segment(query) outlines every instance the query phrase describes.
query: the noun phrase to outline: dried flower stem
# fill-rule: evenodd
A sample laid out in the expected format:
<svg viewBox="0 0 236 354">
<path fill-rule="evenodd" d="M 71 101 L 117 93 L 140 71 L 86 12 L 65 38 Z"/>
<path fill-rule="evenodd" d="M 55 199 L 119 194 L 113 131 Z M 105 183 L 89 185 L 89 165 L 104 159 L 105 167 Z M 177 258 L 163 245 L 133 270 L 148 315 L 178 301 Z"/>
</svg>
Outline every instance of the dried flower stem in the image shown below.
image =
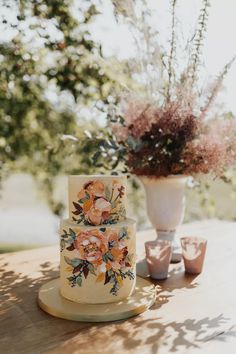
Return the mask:
<svg viewBox="0 0 236 354">
<path fill-rule="evenodd" d="M 167 100 L 169 103 L 170 99 L 171 87 L 172 82 L 173 70 L 173 62 L 175 50 L 175 36 L 176 32 L 175 29 L 176 15 L 175 13 L 177 0 L 172 0 L 171 3 L 172 25 L 171 23 L 171 37 L 170 48 L 170 52 L 168 60 L 168 76 L 167 95 Z"/>
<path fill-rule="evenodd" d="M 216 79 L 215 84 L 214 84 L 210 94 L 207 99 L 207 101 L 203 108 L 202 107 L 201 112 L 200 119 L 203 119 L 206 114 L 209 110 L 215 100 L 216 97 L 222 85 L 224 78 L 227 74 L 229 70 L 234 62 L 236 58 L 236 56 L 234 56 L 224 67 L 223 69 Z"/>
<path fill-rule="evenodd" d="M 191 64 L 192 74 L 191 72 L 192 85 L 195 81 L 198 68 L 200 61 L 201 52 L 201 48 L 203 45 L 204 36 L 204 32 L 206 32 L 207 26 L 206 28 L 208 18 L 208 14 L 207 10 L 210 5 L 210 0 L 203 0 L 203 6 L 201 10 L 199 11 L 201 12 L 198 19 L 198 25 L 196 31 L 194 35 L 194 45 L 192 55 L 191 54 L 192 60 L 192 66 Z"/>
</svg>

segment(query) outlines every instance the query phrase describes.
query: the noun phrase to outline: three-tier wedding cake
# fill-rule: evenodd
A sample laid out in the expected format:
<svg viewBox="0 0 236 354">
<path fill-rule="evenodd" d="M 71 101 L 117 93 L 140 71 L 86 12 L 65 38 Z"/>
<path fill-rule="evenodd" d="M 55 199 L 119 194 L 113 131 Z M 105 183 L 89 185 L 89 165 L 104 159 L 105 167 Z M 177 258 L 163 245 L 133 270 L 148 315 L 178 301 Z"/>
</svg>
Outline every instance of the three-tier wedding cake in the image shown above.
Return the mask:
<svg viewBox="0 0 236 354">
<path fill-rule="evenodd" d="M 116 302 L 126 298 L 131 295 L 135 287 L 136 278 L 135 259 L 135 221 L 126 218 L 127 187 L 126 176 L 109 176 L 105 175 L 89 176 L 74 175 L 69 177 L 69 220 L 61 220 L 60 231 L 61 257 L 60 262 L 60 291 L 62 296 L 75 302 L 95 304 Z"/>
</svg>

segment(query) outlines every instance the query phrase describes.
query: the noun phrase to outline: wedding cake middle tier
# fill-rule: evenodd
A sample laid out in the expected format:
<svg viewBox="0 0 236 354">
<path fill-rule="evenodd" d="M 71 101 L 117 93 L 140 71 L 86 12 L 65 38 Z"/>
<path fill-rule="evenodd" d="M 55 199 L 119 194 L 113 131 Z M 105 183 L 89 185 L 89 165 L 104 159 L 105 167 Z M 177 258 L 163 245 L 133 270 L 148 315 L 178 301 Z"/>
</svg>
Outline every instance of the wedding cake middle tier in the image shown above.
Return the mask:
<svg viewBox="0 0 236 354">
<path fill-rule="evenodd" d="M 127 218 L 125 221 L 114 224 L 108 224 L 96 226 L 81 225 L 77 225 L 69 220 L 62 220 L 60 227 L 61 263 L 60 264 L 60 287 L 62 296 L 70 300 L 81 303 L 103 303 L 116 302 L 125 298 L 132 294 L 135 286 L 136 277 L 135 262 L 135 221 Z"/>
</svg>

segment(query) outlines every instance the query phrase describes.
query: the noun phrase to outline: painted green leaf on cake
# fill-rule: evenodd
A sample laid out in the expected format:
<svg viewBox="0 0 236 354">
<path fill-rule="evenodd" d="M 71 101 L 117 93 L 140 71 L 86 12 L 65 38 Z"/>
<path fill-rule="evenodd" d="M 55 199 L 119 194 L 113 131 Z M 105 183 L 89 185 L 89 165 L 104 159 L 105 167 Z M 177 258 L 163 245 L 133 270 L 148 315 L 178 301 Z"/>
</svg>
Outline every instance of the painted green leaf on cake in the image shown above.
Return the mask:
<svg viewBox="0 0 236 354">
<path fill-rule="evenodd" d="M 60 245 L 61 253 L 66 246 L 66 243 L 62 238 L 60 242 Z"/>
<path fill-rule="evenodd" d="M 124 227 L 120 229 L 119 234 L 119 240 L 121 240 L 127 237 L 127 229 Z"/>
<path fill-rule="evenodd" d="M 76 234 L 74 230 L 70 228 L 69 227 L 69 232 L 71 236 L 75 239 L 76 239 Z"/>
<path fill-rule="evenodd" d="M 73 222 L 74 221 L 78 224 L 79 224 L 84 220 L 84 216 L 82 215 L 79 219 L 73 218 Z M 85 223 L 85 222 L 84 221 L 84 223 Z"/>
<path fill-rule="evenodd" d="M 110 251 L 106 253 L 106 255 L 108 259 L 108 260 L 113 261 L 114 261 L 114 258 Z"/>
<path fill-rule="evenodd" d="M 92 263 L 89 263 L 88 266 L 89 271 L 94 275 L 96 275 L 96 272 L 94 267 Z"/>
<path fill-rule="evenodd" d="M 79 264 L 78 266 L 74 267 L 73 272 L 73 274 L 78 273 L 82 268 L 83 267 L 83 263 Z"/>
<path fill-rule="evenodd" d="M 76 278 L 76 284 L 81 287 L 82 285 L 82 278 L 80 276 Z"/>
<path fill-rule="evenodd" d="M 109 261 L 109 260 L 113 260 L 113 255 L 112 257 L 111 253 L 108 253 L 108 252 L 102 256 L 103 261 L 106 263 L 110 262 Z"/>
<path fill-rule="evenodd" d="M 107 185 L 105 188 L 105 196 L 108 201 L 110 201 L 111 197 L 111 192 L 109 188 L 108 187 Z"/>
<path fill-rule="evenodd" d="M 115 201 L 111 203 L 112 210 L 113 209 L 116 207 L 117 203 Z"/>
<path fill-rule="evenodd" d="M 63 229 L 61 236 L 60 234 L 61 242 L 61 252 L 66 248 L 67 250 L 72 251 L 74 250 L 74 241 L 75 241 L 77 236 L 74 230 L 70 228 L 69 229 L 68 231 Z"/>
<path fill-rule="evenodd" d="M 71 265 L 72 267 L 76 267 L 83 262 L 82 260 L 78 259 L 71 259 L 68 257 L 64 256 L 64 258 L 67 264 Z"/>
</svg>

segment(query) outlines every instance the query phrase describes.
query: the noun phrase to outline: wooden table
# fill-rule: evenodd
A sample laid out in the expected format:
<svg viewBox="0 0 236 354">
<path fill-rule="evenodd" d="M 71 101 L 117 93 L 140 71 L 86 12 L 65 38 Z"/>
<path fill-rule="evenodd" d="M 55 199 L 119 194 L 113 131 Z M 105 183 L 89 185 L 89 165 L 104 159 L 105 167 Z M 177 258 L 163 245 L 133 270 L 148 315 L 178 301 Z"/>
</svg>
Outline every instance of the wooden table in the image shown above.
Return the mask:
<svg viewBox="0 0 236 354">
<path fill-rule="evenodd" d="M 0 352 L 6 354 L 49 353 L 54 354 L 69 353 L 95 354 L 138 353 L 145 354 L 182 353 L 195 354 L 199 353 L 206 354 L 236 354 L 236 349 L 236 223 L 213 220 L 182 225 L 179 235 L 199 235 L 208 238 L 208 248 L 204 272 L 197 276 L 185 276 L 182 263 L 171 265 L 169 280 L 156 282 L 157 296 L 156 304 L 148 311 L 143 314 L 125 321 L 101 324 L 79 323 L 51 317 L 38 308 L 36 298 L 40 285 L 53 278 L 58 276 L 59 250 L 56 246 L 2 255 L 0 259 L 1 275 L 1 310 L 0 333 Z M 143 241 L 156 237 L 154 230 L 139 232 L 137 236 L 138 256 L 139 262 L 138 271 L 144 274 L 143 262 L 144 252 Z"/>
</svg>

